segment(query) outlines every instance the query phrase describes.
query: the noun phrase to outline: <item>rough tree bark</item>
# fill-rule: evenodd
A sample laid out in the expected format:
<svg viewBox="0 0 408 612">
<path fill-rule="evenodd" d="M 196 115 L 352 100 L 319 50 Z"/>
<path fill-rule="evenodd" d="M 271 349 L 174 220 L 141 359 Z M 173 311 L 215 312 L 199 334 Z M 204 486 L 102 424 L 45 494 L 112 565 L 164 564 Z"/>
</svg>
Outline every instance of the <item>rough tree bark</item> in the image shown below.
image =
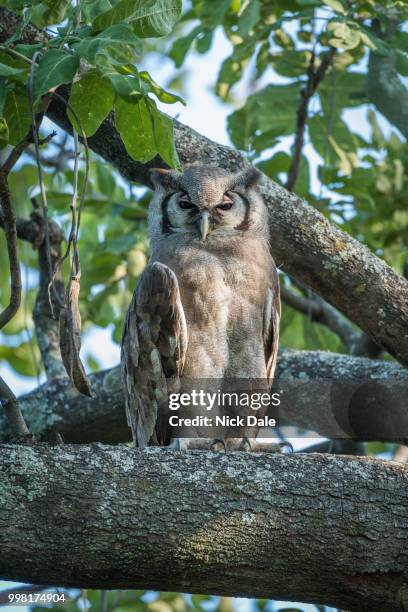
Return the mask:
<svg viewBox="0 0 408 612">
<path fill-rule="evenodd" d="M 318 602 L 357 612 L 402 611 L 408 602 L 407 568 L 408 560 L 406 510 L 408 499 L 408 472 L 402 464 L 371 459 L 307 455 L 261 455 L 246 453 L 175 452 L 157 449 L 139 451 L 125 447 L 79 446 L 47 446 L 19 447 L 3 445 L 0 450 L 0 574 L 4 579 L 70 587 L 95 588 L 141 588 Z"/>
<path fill-rule="evenodd" d="M 395 50 L 391 49 L 387 54 L 380 54 L 375 51 L 371 51 L 369 57 L 368 70 L 365 88 L 367 96 L 376 107 L 390 122 L 398 128 L 405 138 L 408 138 L 408 91 L 403 81 L 400 77 L 396 69 L 396 60 L 397 58 Z M 400 20 L 397 15 L 391 15 L 392 9 L 388 11 L 388 23 L 385 32 L 382 32 L 379 22 L 374 22 L 372 26 L 373 33 L 380 38 L 388 40 L 394 35 Z"/>
<path fill-rule="evenodd" d="M 330 395 L 332 389 L 337 390 L 336 396 L 345 397 L 344 382 L 362 384 L 366 381 L 385 381 L 388 387 L 388 393 L 380 395 L 376 404 L 370 401 L 366 407 L 360 398 L 355 410 L 357 414 L 361 413 L 362 424 L 359 439 L 391 441 L 396 439 L 396 433 L 404 439 L 408 437 L 408 416 L 406 412 L 406 403 L 401 406 L 400 395 L 401 387 L 408 388 L 408 370 L 395 363 L 354 357 L 324 352 L 282 350 L 279 355 L 277 370 L 277 388 L 281 385 L 286 392 L 290 380 L 301 384 L 299 389 L 293 389 L 296 393 L 285 412 L 287 422 L 307 429 L 311 429 L 326 437 L 349 437 L 349 432 L 344 432 L 345 421 L 356 414 L 345 405 L 339 408 Z M 78 393 L 66 377 L 58 378 L 44 384 L 19 399 L 21 410 L 35 438 L 53 440 L 59 432 L 64 441 L 79 443 L 102 442 L 110 444 L 130 441 L 130 430 L 126 422 L 120 369 L 119 367 L 89 375 L 94 397 L 89 398 Z M 0 410 L 0 442 L 8 441 L 10 434 L 4 414 Z M 385 415 L 378 425 L 372 418 Z"/>
<path fill-rule="evenodd" d="M 270 212 L 270 225 L 271 247 L 278 265 L 311 287 L 355 323 L 377 343 L 403 363 L 408 364 L 408 282 L 373 254 L 365 247 L 325 219 L 319 212 L 265 176 L 260 188 Z M 177 121 L 174 121 L 175 142 L 182 163 L 198 161 L 212 164 L 231 170 L 238 170 L 248 165 L 244 155 L 237 151 L 213 142 Z M 140 182 L 150 186 L 148 168 L 161 164 L 159 159 L 144 165 L 130 158 L 114 126 L 114 121 L 111 114 L 89 141 L 91 148 L 114 165 L 127 179 Z M 0 42 L 5 40 L 16 28 L 20 18 L 6 9 L 0 7 Z M 66 131 L 72 130 L 62 101 L 56 100 L 49 106 L 48 116 Z M 32 42 L 44 38 L 44 33 L 30 26 L 24 33 L 23 40 Z M 63 86 L 58 92 L 66 98 L 69 90 Z"/>
</svg>

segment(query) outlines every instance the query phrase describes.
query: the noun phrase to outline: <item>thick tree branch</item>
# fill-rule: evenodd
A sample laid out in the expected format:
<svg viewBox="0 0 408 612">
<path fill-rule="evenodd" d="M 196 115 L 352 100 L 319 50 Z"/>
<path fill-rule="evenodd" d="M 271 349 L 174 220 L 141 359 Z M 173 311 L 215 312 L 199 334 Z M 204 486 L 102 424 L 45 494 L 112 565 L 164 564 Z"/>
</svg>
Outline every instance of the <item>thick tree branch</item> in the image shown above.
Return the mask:
<svg viewBox="0 0 408 612">
<path fill-rule="evenodd" d="M 10 431 L 12 437 L 20 439 L 27 438 L 30 434 L 25 421 L 22 415 L 17 398 L 4 380 L 0 376 L 0 404 L 8 424 Z"/>
<path fill-rule="evenodd" d="M 245 453 L 176 452 L 160 449 L 140 451 L 124 447 L 35 445 L 31 447 L 2 446 L 0 450 L 0 548 L 0 573 L 4 579 L 70 587 L 97 588 L 139 588 L 316 602 L 358 612 L 377 610 L 386 612 L 402 610 L 407 596 L 407 554 L 406 521 L 408 470 L 401 464 L 370 459 L 311 455 L 264 455 Z"/>
<path fill-rule="evenodd" d="M 404 136 L 408 139 L 408 91 L 403 82 L 400 78 L 396 69 L 396 51 L 391 49 L 387 55 L 381 55 L 373 51 L 370 52 L 367 77 L 365 87 L 367 96 L 376 107 L 388 120 L 393 125 L 397 127 Z M 389 21 L 387 32 L 383 35 L 379 24 L 374 21 L 373 30 L 377 37 L 381 37 L 388 38 L 393 35 L 398 25 L 398 19 L 393 18 Z"/>
<path fill-rule="evenodd" d="M 39 239 L 43 240 L 42 239 L 41 226 L 33 220 L 18 218 L 17 217 L 16 222 L 17 237 L 22 240 L 24 240 L 33 244 L 37 244 Z M 4 216 L 3 212 L 0 209 L 0 226 L 4 229 L 5 225 Z"/>
<path fill-rule="evenodd" d="M 322 352 L 294 351 L 281 351 L 278 362 L 277 377 L 277 388 L 291 392 L 289 405 L 282 413 L 282 419 L 300 427 L 313 430 L 327 437 L 349 437 L 350 433 L 343 430 L 352 416 L 354 426 L 360 410 L 362 417 L 358 439 L 367 440 L 394 440 L 408 431 L 407 410 L 399 404 L 401 387 L 408 388 L 408 371 L 397 364 L 387 361 L 377 361 Z M 91 442 L 117 443 L 129 441 L 131 437 L 130 430 L 126 422 L 120 368 L 112 369 L 89 375 L 94 397 L 88 398 L 78 393 L 66 377 L 50 381 L 31 392 L 19 398 L 23 413 L 35 438 L 54 440 L 59 432 L 66 442 L 86 443 Z M 365 406 L 362 400 L 348 412 L 349 404 L 336 405 L 332 394 L 346 397 L 355 386 L 359 388 L 367 381 L 387 381 L 390 393 L 380 396 L 377 407 L 374 402 Z M 0 441 L 7 441 L 10 431 L 4 418 L 0 413 Z M 374 430 L 371 417 L 382 415 Z"/>
<path fill-rule="evenodd" d="M 260 190 L 270 211 L 271 228 L 270 233 L 272 250 L 278 265 L 307 284 L 360 327 L 376 342 L 402 362 L 408 364 L 408 282 L 358 242 L 332 224 L 317 211 L 264 176 Z M 213 142 L 174 120 L 175 141 L 181 159 L 184 163 L 198 161 L 212 164 L 234 171 L 249 165 L 240 152 Z M 138 181 L 150 186 L 149 168 L 160 165 L 161 161 L 156 159 L 146 164 L 131 160 L 114 126 L 114 121 L 111 114 L 88 143 L 91 148 L 115 166 L 129 180 Z M 71 125 L 67 117 L 65 104 L 55 99 L 47 111 L 48 116 L 67 132 L 71 131 Z M 16 25 L 16 16 L 6 9 L 0 7 L 0 17 L 9 34 Z M 37 31 L 33 28 L 23 34 L 32 41 L 37 40 Z M 66 98 L 69 90 L 63 87 L 58 91 Z M 42 37 L 44 33 L 38 32 L 38 38 Z"/>
</svg>

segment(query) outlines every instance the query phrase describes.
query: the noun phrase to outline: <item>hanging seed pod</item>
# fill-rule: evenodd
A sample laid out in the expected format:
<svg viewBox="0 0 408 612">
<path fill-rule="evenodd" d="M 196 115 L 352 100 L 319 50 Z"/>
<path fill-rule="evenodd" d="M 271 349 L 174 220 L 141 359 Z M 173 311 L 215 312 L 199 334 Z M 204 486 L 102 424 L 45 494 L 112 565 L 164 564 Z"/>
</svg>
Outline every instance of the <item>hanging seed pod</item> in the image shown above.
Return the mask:
<svg viewBox="0 0 408 612">
<path fill-rule="evenodd" d="M 63 362 L 68 375 L 74 385 L 79 392 L 88 396 L 92 397 L 91 387 L 79 355 L 81 344 L 80 332 L 81 334 L 81 320 L 78 303 L 80 287 L 80 274 L 72 276 L 66 292 L 63 309 L 62 307 L 59 320 L 60 336 L 60 349 Z"/>
</svg>

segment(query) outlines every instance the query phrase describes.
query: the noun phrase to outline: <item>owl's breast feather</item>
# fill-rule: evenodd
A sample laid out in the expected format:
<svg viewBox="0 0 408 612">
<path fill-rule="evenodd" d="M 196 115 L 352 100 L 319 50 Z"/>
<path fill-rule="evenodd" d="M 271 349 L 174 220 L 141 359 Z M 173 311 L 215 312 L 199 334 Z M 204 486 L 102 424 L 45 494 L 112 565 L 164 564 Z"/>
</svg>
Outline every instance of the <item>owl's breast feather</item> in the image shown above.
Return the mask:
<svg viewBox="0 0 408 612">
<path fill-rule="evenodd" d="M 212 248 L 193 242 L 171 249 L 169 243 L 153 253 L 154 260 L 163 262 L 174 271 L 178 280 L 182 304 L 186 318 L 188 331 L 188 345 L 184 375 L 195 378 L 222 378 L 227 375 L 250 376 L 262 378 L 266 375 L 263 341 L 263 312 L 266 293 L 270 282 L 272 261 L 267 245 L 261 240 L 240 240 L 241 244 L 228 248 Z"/>
</svg>

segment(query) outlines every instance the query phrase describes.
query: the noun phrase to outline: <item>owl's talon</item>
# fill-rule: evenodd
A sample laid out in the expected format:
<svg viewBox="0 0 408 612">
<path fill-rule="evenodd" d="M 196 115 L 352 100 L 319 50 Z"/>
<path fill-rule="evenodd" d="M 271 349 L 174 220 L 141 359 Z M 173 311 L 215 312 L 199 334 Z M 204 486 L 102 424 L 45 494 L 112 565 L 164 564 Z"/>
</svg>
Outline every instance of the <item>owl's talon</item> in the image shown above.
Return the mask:
<svg viewBox="0 0 408 612">
<path fill-rule="evenodd" d="M 246 436 L 245 435 L 242 439 L 241 444 L 243 446 L 247 445 L 249 451 L 252 451 L 252 446 L 250 441 L 248 437 Z M 241 449 L 244 450 L 244 448 Z"/>
<path fill-rule="evenodd" d="M 212 442 L 210 448 L 212 451 L 216 451 L 216 449 L 214 448 L 217 444 L 221 444 L 223 446 L 225 454 L 227 454 L 227 447 L 224 439 L 220 438 L 215 438 Z"/>
<path fill-rule="evenodd" d="M 189 445 L 185 443 L 184 439 L 180 438 L 173 438 L 167 448 L 169 448 L 173 450 L 182 451 L 186 451 Z"/>
<path fill-rule="evenodd" d="M 290 449 L 290 453 L 294 453 L 294 449 L 292 444 L 288 441 L 284 441 L 284 442 L 279 443 L 279 445 L 282 451 L 285 447 L 288 447 Z"/>
</svg>

